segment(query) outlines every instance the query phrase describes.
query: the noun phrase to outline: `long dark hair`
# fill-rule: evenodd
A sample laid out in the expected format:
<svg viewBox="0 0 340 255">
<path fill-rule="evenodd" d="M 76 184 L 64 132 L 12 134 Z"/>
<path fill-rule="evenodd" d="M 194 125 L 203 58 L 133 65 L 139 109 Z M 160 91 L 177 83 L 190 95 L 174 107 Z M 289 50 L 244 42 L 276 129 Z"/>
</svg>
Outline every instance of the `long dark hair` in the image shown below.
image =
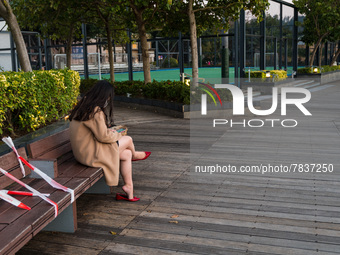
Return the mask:
<svg viewBox="0 0 340 255">
<path fill-rule="evenodd" d="M 105 80 L 97 81 L 94 86 L 86 93 L 74 108 L 69 116 L 69 120 L 85 121 L 89 120 L 93 118 L 94 114 L 101 110 L 105 113 L 106 117 L 106 123 L 108 127 L 113 126 L 113 110 L 114 92 L 114 88 L 111 83 Z M 95 111 L 96 107 L 100 107 Z"/>
</svg>

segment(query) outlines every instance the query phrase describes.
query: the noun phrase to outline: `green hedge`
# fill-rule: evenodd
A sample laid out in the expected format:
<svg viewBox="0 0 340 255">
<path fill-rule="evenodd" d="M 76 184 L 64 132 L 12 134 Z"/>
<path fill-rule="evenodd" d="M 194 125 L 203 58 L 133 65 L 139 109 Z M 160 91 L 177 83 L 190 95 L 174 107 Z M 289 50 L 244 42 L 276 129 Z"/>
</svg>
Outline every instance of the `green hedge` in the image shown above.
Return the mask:
<svg viewBox="0 0 340 255">
<path fill-rule="evenodd" d="M 141 98 L 156 99 L 181 103 L 186 104 L 190 104 L 190 87 L 179 81 L 160 81 L 162 82 L 154 81 L 145 85 L 143 81 L 123 81 L 121 82 L 115 82 L 114 85 L 116 95 L 121 95 L 126 96 L 128 92 L 133 97 L 137 97 Z M 93 79 L 85 79 L 81 80 L 80 91 L 83 94 L 91 88 L 97 80 Z"/>
<path fill-rule="evenodd" d="M 321 66 L 321 71 L 319 67 L 310 67 L 298 68 L 297 73 L 300 74 L 309 74 L 314 73 L 314 69 L 317 68 L 317 73 L 323 73 L 335 71 L 340 70 L 340 65 L 336 66 L 335 66 L 323 65 L 325 66 Z"/>
<path fill-rule="evenodd" d="M 163 61 L 162 64 L 162 68 L 169 68 L 167 67 L 173 68 L 178 67 L 178 60 L 174 58 L 170 57 L 170 67 L 169 64 L 169 60 L 167 56 Z"/>
<path fill-rule="evenodd" d="M 80 78 L 79 73 L 68 69 L 62 70 L 37 71 L 29 72 L 0 72 L 0 134 L 4 133 L 13 135 L 17 132 L 32 131 L 54 120 L 56 120 L 69 112 L 77 101 L 79 93 Z"/>
<path fill-rule="evenodd" d="M 281 70 L 264 70 L 260 71 L 251 71 L 250 73 L 250 77 L 254 79 L 261 79 L 261 81 L 266 81 L 267 78 L 265 73 L 269 71 L 271 76 L 270 77 L 270 81 L 272 81 L 273 80 L 272 78 L 274 77 L 274 81 L 279 81 L 283 80 L 287 78 L 287 71 Z"/>
</svg>

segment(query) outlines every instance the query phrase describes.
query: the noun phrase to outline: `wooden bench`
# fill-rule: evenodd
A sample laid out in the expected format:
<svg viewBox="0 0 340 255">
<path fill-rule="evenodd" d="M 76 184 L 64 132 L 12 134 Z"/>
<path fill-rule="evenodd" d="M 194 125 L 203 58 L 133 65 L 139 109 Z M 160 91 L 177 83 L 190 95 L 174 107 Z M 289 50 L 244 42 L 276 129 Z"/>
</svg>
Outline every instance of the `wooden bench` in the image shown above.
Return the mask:
<svg viewBox="0 0 340 255">
<path fill-rule="evenodd" d="M 102 193 L 106 194 L 110 193 L 110 188 L 105 183 L 103 172 L 101 168 L 88 167 L 79 163 L 74 159 L 71 148 L 69 138 L 69 129 L 63 131 L 32 143 L 27 146 L 30 163 L 44 172 L 61 184 L 74 190 L 75 201 L 71 204 L 71 197 L 70 193 L 55 189 L 37 175 L 32 170 L 31 175 L 21 180 L 27 183 L 32 187 L 43 193 L 50 193 L 50 199 L 58 204 L 59 214 L 55 219 L 54 207 L 45 201 L 38 197 L 15 197 L 33 209 L 29 211 L 18 208 L 4 201 L 0 200 L 0 254 L 12 254 L 16 252 L 41 230 L 68 232 L 74 232 L 77 227 L 76 199 L 83 193 Z M 18 178 L 22 177 L 18 161 L 15 154 L 12 152 L 0 157 L 0 167 L 12 174 Z M 0 173 L 0 189 L 23 190 L 27 191 L 26 189 Z M 18 151 L 20 156 L 27 158 L 25 148 L 20 148 Z M 30 169 L 26 168 L 26 174 L 30 173 Z"/>
<path fill-rule="evenodd" d="M 95 168 L 86 166 L 79 163 L 74 158 L 71 147 L 69 136 L 69 129 L 65 129 L 65 130 L 32 143 L 27 146 L 28 153 L 31 163 L 38 168 L 46 173 L 53 178 L 63 178 L 77 180 L 82 180 L 82 186 L 77 187 L 75 191 L 75 197 L 79 197 L 82 193 L 91 193 L 110 194 L 110 187 L 106 185 L 102 168 Z M 63 217 L 59 217 L 45 229 L 49 230 L 67 232 L 73 232 L 77 229 L 76 208 L 76 201 L 74 201 L 72 210 L 70 207 L 65 213 Z"/>
<path fill-rule="evenodd" d="M 14 196 L 32 209 L 28 211 L 14 206 L 2 200 L 0 202 L 0 254 L 13 254 L 16 252 L 23 246 L 35 235 L 51 222 L 55 219 L 55 209 L 50 204 L 38 197 Z M 24 182 L 42 193 L 49 193 L 51 194 L 49 198 L 58 204 L 59 213 L 62 213 L 71 204 L 70 199 L 70 194 L 62 191 L 58 191 L 47 184 L 44 180 L 40 179 L 26 177 L 21 179 Z M 7 171 L 19 179 L 22 175 L 18 161 L 13 151 L 0 157 L 0 167 Z M 28 191 L 20 185 L 1 173 L 0 174 L 0 189 L 19 190 Z M 59 178 L 55 179 L 62 184 L 72 188 L 79 186 L 79 183 L 72 180 Z M 27 158 L 25 148 L 17 150 L 22 157 Z M 25 168 L 27 174 L 31 173 L 29 169 Z"/>
</svg>

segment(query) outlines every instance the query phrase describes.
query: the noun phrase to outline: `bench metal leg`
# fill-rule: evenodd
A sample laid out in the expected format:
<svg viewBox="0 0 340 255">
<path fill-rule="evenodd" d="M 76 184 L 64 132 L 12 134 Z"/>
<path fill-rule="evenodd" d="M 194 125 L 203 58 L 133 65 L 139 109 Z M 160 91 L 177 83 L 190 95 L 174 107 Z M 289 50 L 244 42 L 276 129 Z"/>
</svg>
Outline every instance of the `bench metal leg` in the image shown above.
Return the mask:
<svg viewBox="0 0 340 255">
<path fill-rule="evenodd" d="M 88 189 L 85 193 L 92 194 L 111 194 L 110 186 L 107 185 L 105 181 L 105 177 L 102 177 L 101 179 L 96 182 L 93 186 Z"/>
<path fill-rule="evenodd" d="M 76 201 L 75 201 L 70 205 L 62 212 L 48 225 L 42 230 L 45 231 L 55 231 L 60 232 L 73 233 L 76 231 L 77 227 L 77 218 Z"/>
</svg>

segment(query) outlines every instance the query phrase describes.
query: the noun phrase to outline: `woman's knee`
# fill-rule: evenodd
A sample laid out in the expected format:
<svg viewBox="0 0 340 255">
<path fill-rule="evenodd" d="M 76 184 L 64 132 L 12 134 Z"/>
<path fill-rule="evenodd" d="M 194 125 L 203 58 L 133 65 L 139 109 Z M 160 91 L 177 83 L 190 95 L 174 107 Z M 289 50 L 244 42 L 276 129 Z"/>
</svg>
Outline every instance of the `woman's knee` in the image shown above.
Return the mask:
<svg viewBox="0 0 340 255">
<path fill-rule="evenodd" d="M 131 136 L 126 136 L 127 142 L 132 145 L 133 145 L 133 140 Z"/>
<path fill-rule="evenodd" d="M 132 154 L 131 150 L 126 149 L 120 153 L 120 160 L 131 160 L 132 158 Z"/>
</svg>

